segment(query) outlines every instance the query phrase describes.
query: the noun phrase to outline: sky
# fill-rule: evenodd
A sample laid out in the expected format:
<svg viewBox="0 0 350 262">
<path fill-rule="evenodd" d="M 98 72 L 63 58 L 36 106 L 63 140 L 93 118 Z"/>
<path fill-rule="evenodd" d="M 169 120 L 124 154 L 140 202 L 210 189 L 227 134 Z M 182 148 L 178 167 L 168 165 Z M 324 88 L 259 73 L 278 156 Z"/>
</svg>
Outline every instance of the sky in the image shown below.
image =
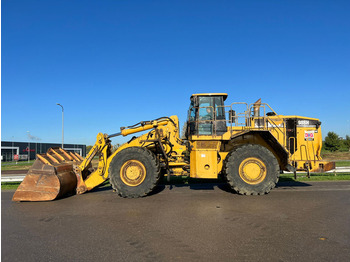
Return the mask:
<svg viewBox="0 0 350 262">
<path fill-rule="evenodd" d="M 261 0 L 237 1 L 192 1 L 60 0 L 1 0 L 1 141 L 35 141 L 61 143 L 62 135 L 62 110 L 56 103 L 64 106 L 64 143 L 94 145 L 98 132 L 110 134 L 118 132 L 120 127 L 131 125 L 143 120 L 150 120 L 163 116 L 178 115 L 181 126 L 185 122 L 191 94 L 207 92 L 220 92 L 228 93 L 227 103 L 238 102 L 254 103 L 259 97 L 279 114 L 313 117 L 321 119 L 323 137 L 331 130 L 341 136 L 350 135 L 350 110 L 349 106 L 350 90 L 350 1 Z M 112 140 L 112 144 L 125 142 L 131 138 L 118 137 Z"/>
</svg>

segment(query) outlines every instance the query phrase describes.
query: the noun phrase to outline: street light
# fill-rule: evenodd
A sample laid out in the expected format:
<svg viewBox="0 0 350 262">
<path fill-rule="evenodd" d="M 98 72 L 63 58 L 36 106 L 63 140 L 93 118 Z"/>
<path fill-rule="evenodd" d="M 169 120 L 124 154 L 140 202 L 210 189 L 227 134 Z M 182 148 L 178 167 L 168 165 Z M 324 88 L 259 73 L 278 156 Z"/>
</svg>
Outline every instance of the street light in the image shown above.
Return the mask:
<svg viewBox="0 0 350 262">
<path fill-rule="evenodd" d="M 14 136 L 12 136 L 12 147 L 11 151 L 12 155 L 12 159 L 10 160 L 14 161 L 14 152 L 13 154 L 14 147 Z"/>
<path fill-rule="evenodd" d="M 62 149 L 64 149 L 64 109 L 62 105 L 58 103 L 55 104 L 59 106 L 62 108 Z"/>
<path fill-rule="evenodd" d="M 30 131 L 27 131 L 28 135 L 28 164 L 30 160 Z"/>
</svg>

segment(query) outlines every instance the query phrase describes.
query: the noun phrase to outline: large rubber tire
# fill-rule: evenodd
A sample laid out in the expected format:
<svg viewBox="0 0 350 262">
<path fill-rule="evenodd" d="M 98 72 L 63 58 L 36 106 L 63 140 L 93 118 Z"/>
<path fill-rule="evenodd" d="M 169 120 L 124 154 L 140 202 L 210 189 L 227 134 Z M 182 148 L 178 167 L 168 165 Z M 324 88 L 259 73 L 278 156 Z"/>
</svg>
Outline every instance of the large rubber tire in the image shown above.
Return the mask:
<svg viewBox="0 0 350 262">
<path fill-rule="evenodd" d="M 234 149 L 227 155 L 225 163 L 225 171 L 227 180 L 233 190 L 240 194 L 251 195 L 262 195 L 267 193 L 276 186 L 279 178 L 279 165 L 277 160 L 271 151 L 261 145 L 247 144 Z"/>
<path fill-rule="evenodd" d="M 109 178 L 112 186 L 120 196 L 127 198 L 136 198 L 145 196 L 151 192 L 156 186 L 160 177 L 160 166 L 155 155 L 148 149 L 140 147 L 130 147 L 132 148 L 127 148 L 119 152 L 112 160 L 109 169 Z"/>
</svg>

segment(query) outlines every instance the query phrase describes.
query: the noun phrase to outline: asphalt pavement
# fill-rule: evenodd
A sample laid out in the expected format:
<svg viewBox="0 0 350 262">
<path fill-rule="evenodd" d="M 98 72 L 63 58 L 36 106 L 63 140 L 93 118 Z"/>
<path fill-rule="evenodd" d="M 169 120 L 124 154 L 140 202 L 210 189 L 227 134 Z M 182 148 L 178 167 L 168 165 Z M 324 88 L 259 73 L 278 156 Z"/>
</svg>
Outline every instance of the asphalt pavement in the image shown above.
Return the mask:
<svg viewBox="0 0 350 262">
<path fill-rule="evenodd" d="M 2 261 L 350 261 L 350 182 L 335 182 L 279 183 L 278 187 L 265 196 L 242 196 L 232 193 L 225 184 L 183 185 L 176 185 L 172 187 L 159 187 L 156 193 L 148 197 L 137 199 L 124 199 L 119 197 L 108 187 L 50 202 L 22 203 L 10 202 L 14 191 L 2 191 L 1 196 L 2 235 L 1 250 Z"/>
</svg>

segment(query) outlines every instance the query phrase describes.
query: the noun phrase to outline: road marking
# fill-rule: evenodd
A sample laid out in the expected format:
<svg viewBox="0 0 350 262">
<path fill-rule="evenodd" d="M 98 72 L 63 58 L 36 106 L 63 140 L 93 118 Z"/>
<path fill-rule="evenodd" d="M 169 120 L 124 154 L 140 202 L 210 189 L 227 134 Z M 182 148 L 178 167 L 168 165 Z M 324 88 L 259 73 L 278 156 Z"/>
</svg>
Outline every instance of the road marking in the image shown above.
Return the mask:
<svg viewBox="0 0 350 262">
<path fill-rule="evenodd" d="M 325 173 L 346 173 L 350 172 L 350 167 L 335 167 L 337 168 L 324 172 Z M 297 171 L 297 174 L 306 174 L 306 172 L 301 171 Z M 294 172 L 284 171 L 282 172 L 288 174 L 290 174 Z"/>
<path fill-rule="evenodd" d="M 1 178 L 1 182 L 22 182 L 24 178 L 27 175 L 23 174 L 18 174 L 20 175 L 2 175 Z"/>
<path fill-rule="evenodd" d="M 349 191 L 350 193 L 350 185 L 338 185 L 335 187 L 319 187 L 311 185 L 312 186 L 308 186 L 294 187 L 295 186 L 290 187 L 286 186 L 280 187 L 277 188 L 272 190 L 271 192 L 276 192 L 295 191 L 305 191 L 309 192 L 314 191 Z"/>
<path fill-rule="evenodd" d="M 24 177 L 4 177 L 6 178 L 1 178 L 1 182 L 22 182 L 24 179 Z"/>
</svg>

